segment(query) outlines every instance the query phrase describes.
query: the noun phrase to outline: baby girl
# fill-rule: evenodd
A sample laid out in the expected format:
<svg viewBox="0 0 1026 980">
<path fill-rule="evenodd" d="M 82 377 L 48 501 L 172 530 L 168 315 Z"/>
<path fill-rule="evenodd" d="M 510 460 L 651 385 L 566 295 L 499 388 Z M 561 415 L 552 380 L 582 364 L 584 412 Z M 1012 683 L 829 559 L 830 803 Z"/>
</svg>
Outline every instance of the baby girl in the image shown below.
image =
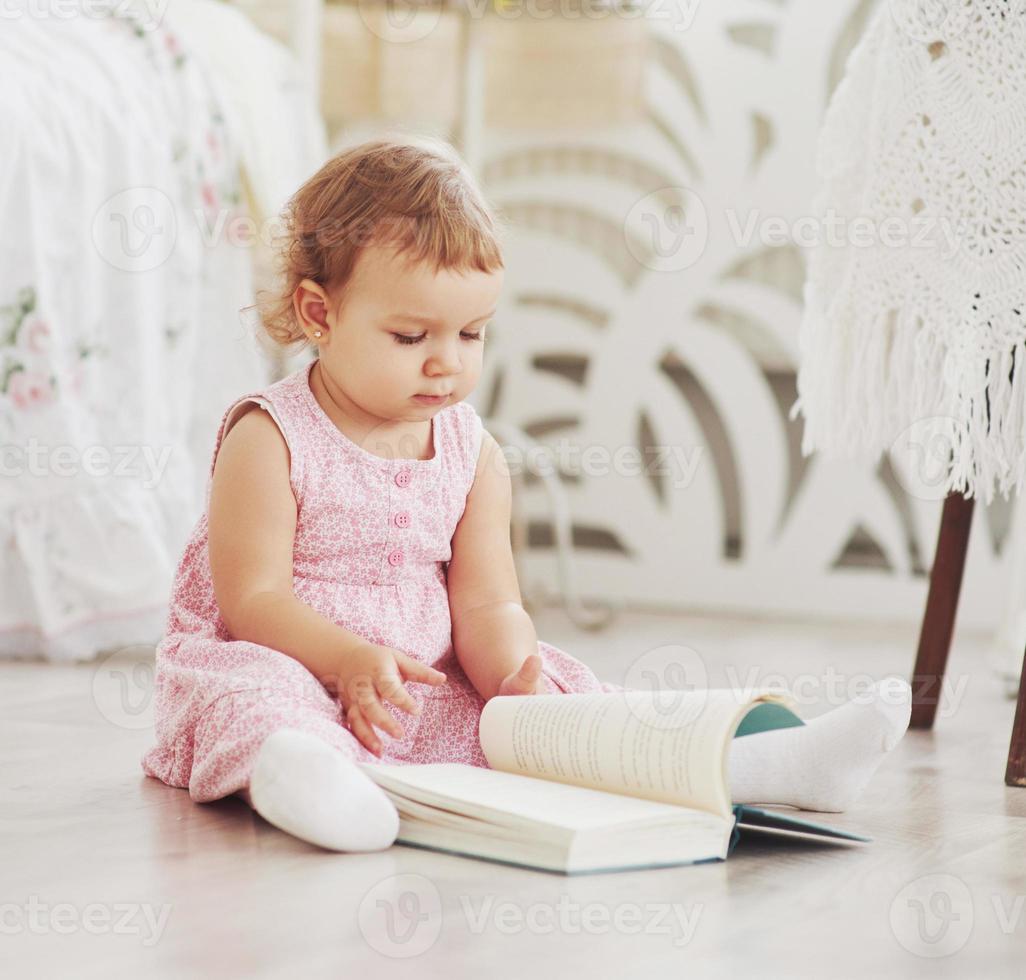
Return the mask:
<svg viewBox="0 0 1026 980">
<path fill-rule="evenodd" d="M 223 415 L 211 463 L 206 510 L 196 525 L 177 569 L 166 630 L 157 648 L 156 743 L 142 759 L 144 772 L 205 802 L 237 794 L 270 823 L 306 841 L 337 851 L 366 851 L 389 847 L 399 830 L 396 809 L 361 764 L 452 762 L 487 767 L 476 733 L 482 707 L 492 696 L 622 691 L 562 650 L 539 640 L 521 601 L 510 544 L 511 486 L 505 458 L 467 398 L 474 390 L 504 280 L 498 223 L 470 173 L 448 144 L 431 140 L 383 139 L 361 144 L 333 158 L 296 193 L 287 207 L 282 292 L 264 305 L 263 322 L 272 339 L 287 348 L 312 344 L 317 357 L 277 383 L 235 399 Z M 744 736 L 731 745 L 730 784 L 735 802 L 781 803 L 819 810 L 843 810 L 858 794 L 909 723 L 908 686 L 893 681 L 800 727 Z"/>
</svg>

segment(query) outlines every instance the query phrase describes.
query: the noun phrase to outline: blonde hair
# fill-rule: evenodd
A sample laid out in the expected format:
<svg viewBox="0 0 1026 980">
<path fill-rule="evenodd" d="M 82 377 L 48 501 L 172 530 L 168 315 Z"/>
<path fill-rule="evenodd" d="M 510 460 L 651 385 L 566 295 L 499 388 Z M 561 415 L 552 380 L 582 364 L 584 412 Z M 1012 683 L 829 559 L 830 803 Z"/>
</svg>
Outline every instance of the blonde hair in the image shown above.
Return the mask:
<svg viewBox="0 0 1026 980">
<path fill-rule="evenodd" d="M 285 346 L 309 342 L 298 321 L 293 304 L 294 293 L 303 279 L 311 279 L 326 289 L 345 291 L 362 248 L 371 245 L 390 245 L 412 260 L 432 262 L 435 269 L 494 271 L 503 267 L 501 244 L 502 225 L 484 197 L 471 172 L 450 144 L 431 137 L 385 137 L 361 143 L 333 157 L 291 197 L 282 214 L 282 232 L 276 259 L 280 285 L 276 292 L 261 290 L 257 302 L 264 329 L 274 343 Z"/>
</svg>

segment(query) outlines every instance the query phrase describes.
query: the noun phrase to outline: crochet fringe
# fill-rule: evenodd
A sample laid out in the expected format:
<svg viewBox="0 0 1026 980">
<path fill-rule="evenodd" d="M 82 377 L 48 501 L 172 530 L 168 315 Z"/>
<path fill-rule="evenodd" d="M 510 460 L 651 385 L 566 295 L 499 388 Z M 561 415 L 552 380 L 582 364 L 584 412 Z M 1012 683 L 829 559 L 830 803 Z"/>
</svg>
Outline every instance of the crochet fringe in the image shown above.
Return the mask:
<svg viewBox="0 0 1026 980">
<path fill-rule="evenodd" d="M 799 374 L 799 396 L 790 417 L 805 416 L 802 454 L 878 456 L 893 447 L 912 426 L 923 425 L 923 438 L 950 448 L 951 460 L 944 492 L 957 492 L 991 503 L 996 490 L 1006 497 L 1021 491 L 1026 480 L 1026 340 L 1020 336 L 1013 346 L 975 343 L 947 347 L 942 338 L 954 334 L 979 338 L 988 334 L 993 324 L 928 325 L 919 315 L 892 311 L 871 320 L 850 320 L 844 329 L 819 330 L 804 347 L 803 366 Z M 1022 321 L 1010 312 L 994 316 L 1005 328 L 994 332 L 1006 337 L 1013 327 L 1022 333 Z"/>
<path fill-rule="evenodd" d="M 1004 496 L 1021 491 L 1026 477 L 1026 136 L 1023 123 L 1026 85 L 1016 93 L 1006 70 L 1009 55 L 1020 68 L 1026 55 L 1026 17 L 994 26 L 1000 10 L 985 0 L 965 0 L 980 16 L 965 19 L 938 52 L 897 27 L 892 2 L 881 5 L 850 58 L 824 121 L 817 158 L 821 186 L 813 207 L 820 216 L 829 208 L 848 217 L 865 216 L 878 224 L 895 215 L 911 223 L 920 217 L 958 231 L 954 250 L 820 245 L 810 253 L 800 336 L 799 396 L 790 417 L 804 417 L 803 453 L 880 456 L 915 425 L 929 433 L 930 447 L 951 451 L 944 490 L 991 502 L 996 489 Z M 981 88 L 979 77 L 1001 72 L 1003 83 Z"/>
</svg>

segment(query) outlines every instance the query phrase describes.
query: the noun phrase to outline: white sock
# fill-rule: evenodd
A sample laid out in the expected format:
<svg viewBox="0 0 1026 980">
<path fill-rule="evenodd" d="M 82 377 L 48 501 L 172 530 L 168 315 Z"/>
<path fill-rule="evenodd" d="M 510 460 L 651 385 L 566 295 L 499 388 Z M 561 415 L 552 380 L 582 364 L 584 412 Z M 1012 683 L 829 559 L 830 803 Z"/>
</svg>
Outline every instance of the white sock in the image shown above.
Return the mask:
<svg viewBox="0 0 1026 980">
<path fill-rule="evenodd" d="M 734 803 L 788 804 L 802 809 L 841 813 L 858 797 L 886 754 L 896 746 L 909 725 L 911 706 L 911 688 L 901 677 L 889 677 L 873 685 L 871 691 L 834 710 L 806 722 L 804 726 L 762 732 L 732 740 L 729 762 L 731 796 Z"/>
<path fill-rule="evenodd" d="M 398 812 L 383 790 L 341 751 L 315 736 L 301 730 L 285 728 L 274 732 L 261 744 L 251 775 L 247 794 L 241 794 L 266 821 L 294 836 L 327 849 L 339 851 L 372 851 L 387 848 L 394 842 L 399 826 Z"/>
</svg>

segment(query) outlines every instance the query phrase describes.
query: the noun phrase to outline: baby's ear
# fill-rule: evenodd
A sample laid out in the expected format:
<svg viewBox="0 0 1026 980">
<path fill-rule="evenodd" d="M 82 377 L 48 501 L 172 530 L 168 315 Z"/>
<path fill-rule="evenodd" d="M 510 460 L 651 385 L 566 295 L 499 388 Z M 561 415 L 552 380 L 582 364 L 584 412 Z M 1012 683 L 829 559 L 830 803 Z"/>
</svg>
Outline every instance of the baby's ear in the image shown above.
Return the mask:
<svg viewBox="0 0 1026 980">
<path fill-rule="evenodd" d="M 320 329 L 325 332 L 328 328 L 327 319 L 329 304 L 329 298 L 323 288 L 313 280 L 303 279 L 297 287 L 293 296 L 293 302 L 297 318 L 301 326 L 306 330 Z"/>
</svg>

